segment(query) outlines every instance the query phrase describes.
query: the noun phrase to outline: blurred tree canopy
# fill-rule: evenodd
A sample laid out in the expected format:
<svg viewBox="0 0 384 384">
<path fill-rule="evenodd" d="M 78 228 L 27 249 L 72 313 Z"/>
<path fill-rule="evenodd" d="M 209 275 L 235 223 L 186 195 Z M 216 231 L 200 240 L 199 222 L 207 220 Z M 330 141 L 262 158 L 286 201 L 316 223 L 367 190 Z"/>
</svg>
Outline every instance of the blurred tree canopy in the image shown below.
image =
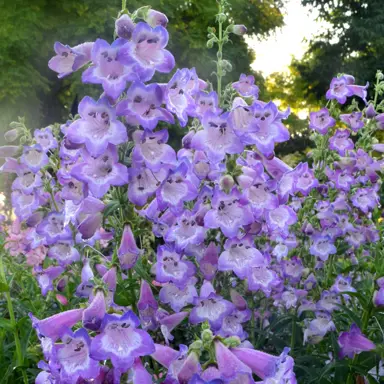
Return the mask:
<svg viewBox="0 0 384 384">
<path fill-rule="evenodd" d="M 309 48 L 302 60 L 293 60 L 291 70 L 295 80 L 295 91 L 302 93 L 305 99 L 310 102 L 324 96 L 332 78 L 339 73 L 346 73 L 354 75 L 358 84 L 365 84 L 368 80 L 372 86 L 374 82 L 377 69 L 383 69 L 384 55 L 384 0 L 302 0 L 303 5 L 309 5 L 318 9 L 320 19 L 325 21 L 329 26 L 327 30 L 310 42 Z"/>
<path fill-rule="evenodd" d="M 53 45 L 56 40 L 72 46 L 85 41 L 94 41 L 97 37 L 112 41 L 114 20 L 121 6 L 120 0 L 67 0 L 63 1 L 39 0 L 0 0 L 0 131 L 6 131 L 10 122 L 20 116 L 26 116 L 28 125 L 33 128 L 59 121 L 64 121 L 70 112 L 72 103 L 86 94 L 96 95 L 100 92 L 99 87 L 91 85 L 82 85 L 80 81 L 80 72 L 60 81 L 47 65 L 48 61 L 54 54 Z M 207 50 L 206 45 L 207 27 L 215 25 L 215 15 L 217 11 L 217 4 L 215 0 L 159 0 L 133 1 L 127 0 L 127 8 L 133 10 L 144 5 L 150 5 L 168 16 L 170 37 L 169 48 L 175 56 L 178 67 L 191 67 L 195 66 L 200 77 L 215 81 L 211 74 L 214 69 L 215 49 Z M 279 9 L 282 5 L 281 0 L 232 0 L 228 15 L 229 19 L 247 26 L 249 33 L 265 36 L 283 24 L 283 17 Z M 224 56 L 232 61 L 233 71 L 223 81 L 237 78 L 241 72 L 251 72 L 250 66 L 253 57 L 242 38 L 233 35 L 232 44 L 227 44 Z"/>
</svg>

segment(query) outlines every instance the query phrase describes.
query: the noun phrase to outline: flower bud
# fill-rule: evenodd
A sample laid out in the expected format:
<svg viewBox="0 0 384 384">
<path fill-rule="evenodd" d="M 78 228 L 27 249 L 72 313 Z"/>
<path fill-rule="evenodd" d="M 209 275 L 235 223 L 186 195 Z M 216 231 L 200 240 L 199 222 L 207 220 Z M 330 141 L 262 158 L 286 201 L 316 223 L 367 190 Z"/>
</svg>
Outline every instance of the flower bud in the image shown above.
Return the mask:
<svg viewBox="0 0 384 384">
<path fill-rule="evenodd" d="M 226 21 L 227 17 L 224 13 L 221 13 L 217 15 L 217 21 L 220 23 L 224 23 Z"/>
<path fill-rule="evenodd" d="M 233 25 L 233 24 L 228 27 L 228 31 L 235 34 L 239 36 L 242 36 L 246 34 L 247 32 L 247 28 L 243 25 Z"/>
<path fill-rule="evenodd" d="M 370 105 L 366 108 L 365 113 L 367 118 L 374 118 L 376 116 L 376 112 L 374 107 L 373 104 L 368 104 Z"/>
<path fill-rule="evenodd" d="M 209 40 L 208 39 L 206 46 L 207 44 L 207 48 L 212 48 L 214 44 L 214 39 L 213 38 Z"/>
<path fill-rule="evenodd" d="M 213 339 L 213 334 L 211 330 L 209 329 L 204 329 L 201 335 L 201 339 L 202 339 L 204 343 L 210 343 Z"/>
<path fill-rule="evenodd" d="M 219 182 L 220 188 L 225 191 L 230 191 L 234 185 L 234 180 L 232 176 L 227 174 L 227 175 L 222 176 Z"/>
<path fill-rule="evenodd" d="M 20 150 L 19 146 L 1 146 L 0 149 L 0 158 L 13 157 L 15 157 L 18 153 L 19 155 Z"/>
<path fill-rule="evenodd" d="M 239 337 L 237 336 L 233 336 L 229 337 L 224 340 L 224 344 L 228 347 L 230 348 L 234 348 L 238 347 L 241 343 L 241 341 Z"/>
<path fill-rule="evenodd" d="M 61 304 L 65 306 L 66 305 L 68 305 L 68 301 L 66 297 L 60 294 L 56 294 L 56 298 Z"/>
<path fill-rule="evenodd" d="M 231 72 L 232 70 L 232 64 L 227 60 L 222 60 L 222 68 L 228 72 Z"/>
<path fill-rule="evenodd" d="M 196 352 L 201 352 L 201 351 L 203 347 L 203 342 L 201 340 L 197 340 L 195 341 L 189 346 L 189 350 L 192 351 L 192 350 Z"/>
<path fill-rule="evenodd" d="M 168 19 L 166 15 L 158 11 L 151 9 L 150 9 L 147 14 L 145 21 L 153 28 L 160 25 L 161 26 L 165 28 L 166 28 L 168 23 Z"/>
<path fill-rule="evenodd" d="M 381 144 L 374 144 L 372 147 L 373 150 L 379 152 L 384 153 L 384 144 L 380 143 Z"/>
<path fill-rule="evenodd" d="M 19 134 L 19 130 L 17 128 L 7 131 L 4 135 L 4 137 L 7 142 L 12 142 L 16 140 L 18 138 Z"/>
<path fill-rule="evenodd" d="M 118 37 L 123 38 L 129 40 L 131 39 L 133 30 L 135 26 L 133 22 L 130 17 L 126 14 L 125 14 L 120 17 L 120 18 L 116 20 L 115 25 L 115 32 Z"/>
</svg>

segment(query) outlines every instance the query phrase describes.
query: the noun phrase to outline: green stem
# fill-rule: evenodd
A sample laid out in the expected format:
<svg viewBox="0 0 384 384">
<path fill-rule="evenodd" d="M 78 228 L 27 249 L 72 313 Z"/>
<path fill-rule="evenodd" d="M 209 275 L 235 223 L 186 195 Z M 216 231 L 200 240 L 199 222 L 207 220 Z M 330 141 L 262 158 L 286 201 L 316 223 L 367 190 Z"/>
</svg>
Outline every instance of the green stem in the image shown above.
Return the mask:
<svg viewBox="0 0 384 384">
<path fill-rule="evenodd" d="M 24 359 L 22 353 L 21 344 L 18 333 L 16 320 L 13 307 L 11 296 L 9 291 L 5 292 L 5 293 L 10 320 L 13 331 L 15 342 L 17 362 L 18 367 L 20 367 L 22 371 L 23 378 L 24 384 L 28 384 L 28 380 L 27 375 L 25 371 L 22 367 L 24 363 Z M 0 256 L 0 270 L 1 278 L 6 285 L 6 279 L 3 261 L 3 253 Z"/>
<path fill-rule="evenodd" d="M 292 326 L 291 343 L 291 353 L 292 357 L 294 355 L 294 351 L 296 338 L 296 317 L 292 317 Z"/>
<path fill-rule="evenodd" d="M 126 0 L 122 0 L 122 11 L 125 11 L 126 7 Z"/>
<path fill-rule="evenodd" d="M 132 300 L 132 309 L 135 310 L 136 308 L 135 302 L 136 300 L 136 296 L 134 286 L 132 283 L 133 283 L 133 270 L 131 269 L 129 269 L 128 274 L 130 282 L 130 289 Z"/>
</svg>

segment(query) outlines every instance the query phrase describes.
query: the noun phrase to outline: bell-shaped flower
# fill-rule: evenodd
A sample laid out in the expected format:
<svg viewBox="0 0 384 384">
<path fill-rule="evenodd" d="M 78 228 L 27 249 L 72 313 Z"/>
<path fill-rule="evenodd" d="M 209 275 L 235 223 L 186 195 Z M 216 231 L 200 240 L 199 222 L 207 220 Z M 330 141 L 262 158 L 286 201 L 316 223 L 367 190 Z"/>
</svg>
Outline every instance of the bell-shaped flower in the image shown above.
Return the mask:
<svg viewBox="0 0 384 384">
<path fill-rule="evenodd" d="M 65 217 L 63 213 L 59 212 L 52 212 L 47 215 L 37 227 L 36 230 L 37 234 L 44 236 L 48 245 L 54 244 L 60 240 L 68 240 L 72 239 L 72 235 L 71 231 L 69 227 L 65 222 Z"/>
<path fill-rule="evenodd" d="M 139 315 L 143 329 L 148 330 L 154 330 L 158 327 L 157 321 L 156 314 L 159 307 L 157 302 L 152 292 L 150 285 L 144 280 L 142 280 L 140 290 L 140 295 L 138 303 L 137 301 L 137 306 L 139 313 Z"/>
<path fill-rule="evenodd" d="M 309 128 L 314 130 L 321 134 L 322 135 L 324 135 L 328 133 L 328 129 L 334 126 L 336 122 L 334 118 L 330 116 L 329 110 L 327 108 L 323 108 L 319 110 L 320 111 L 310 113 L 310 121 Z"/>
<path fill-rule="evenodd" d="M 179 312 L 183 308 L 188 305 L 193 303 L 195 298 L 199 296 L 198 295 L 195 285 L 197 281 L 193 278 L 187 282 L 183 288 L 180 288 L 176 285 L 172 283 L 169 283 L 162 287 L 159 294 L 160 301 L 165 304 L 169 304 L 169 305 L 175 312 Z"/>
<path fill-rule="evenodd" d="M 195 115 L 201 119 L 203 118 L 206 112 L 210 112 L 216 115 L 220 114 L 221 110 L 218 105 L 218 97 L 217 93 L 213 91 L 209 93 L 199 91 L 195 97 L 195 109 L 194 111 Z"/>
<path fill-rule="evenodd" d="M 218 268 L 221 271 L 233 271 L 239 278 L 244 279 L 246 278 L 249 268 L 254 265 L 262 265 L 266 262 L 264 256 L 255 248 L 253 239 L 249 236 L 246 236 L 240 239 L 237 238 L 227 239 L 224 246 L 224 250 L 219 257 Z"/>
<path fill-rule="evenodd" d="M 185 210 L 183 214 L 179 217 L 177 219 L 173 226 L 170 227 L 164 236 L 164 240 L 167 242 L 174 242 L 175 244 L 176 251 L 181 252 L 190 244 L 196 245 L 201 244 L 204 240 L 206 232 L 205 228 L 197 224 L 195 216 L 191 211 Z"/>
<path fill-rule="evenodd" d="M 369 83 L 364 86 L 355 85 L 355 80 L 353 76 L 349 75 L 343 75 L 337 78 L 333 78 L 330 85 L 330 89 L 326 92 L 326 97 L 328 100 L 335 99 L 341 104 L 345 103 L 348 97 L 355 95 L 361 98 L 366 102 L 367 90 Z"/>
<path fill-rule="evenodd" d="M 209 160 L 215 163 L 222 161 L 225 158 L 226 154 L 237 154 L 243 152 L 243 145 L 228 123 L 228 118 L 229 114 L 225 113 L 221 115 L 217 115 L 209 111 L 205 113 L 202 123 L 204 129 L 197 132 L 192 138 L 191 147 L 194 149 L 206 151 Z"/>
<path fill-rule="evenodd" d="M 59 240 L 53 245 L 49 248 L 48 253 L 48 257 L 56 260 L 61 266 L 65 266 L 80 260 L 80 254 L 77 249 L 73 245 L 73 240 Z"/>
<path fill-rule="evenodd" d="M 111 186 L 121 186 L 128 183 L 128 172 L 125 165 L 118 163 L 118 155 L 116 147 L 110 144 L 109 144 L 105 152 L 98 157 L 92 157 L 86 150 L 83 153 L 84 162 L 78 164 L 72 168 L 71 175 L 75 178 L 87 184 L 90 191 L 96 198 L 101 198 L 106 194 Z"/>
<path fill-rule="evenodd" d="M 116 110 L 118 115 L 124 116 L 129 124 L 134 125 L 141 125 L 143 128 L 151 131 L 155 129 L 159 121 L 165 121 L 171 123 L 175 122 L 174 121 L 172 114 L 164 108 L 161 107 L 163 100 L 163 92 L 160 86 L 155 83 L 147 85 L 138 81 L 134 81 L 131 85 L 127 92 L 127 97 L 118 103 Z"/>
<path fill-rule="evenodd" d="M 125 65 L 132 66 L 134 64 L 141 81 L 149 81 L 153 76 L 156 71 L 163 73 L 169 73 L 173 68 L 175 64 L 175 60 L 172 54 L 168 50 L 164 49 L 168 43 L 169 36 L 167 31 L 164 27 L 160 26 L 153 28 L 145 22 L 139 22 L 133 31 L 132 35 L 132 39 L 121 48 L 119 54 L 119 61 Z"/>
<path fill-rule="evenodd" d="M 243 205 L 240 200 L 242 196 L 236 187 L 234 187 L 231 192 L 227 194 L 217 188 L 215 189 L 211 204 L 212 204 L 212 209 L 207 212 L 204 218 L 204 226 L 207 228 L 220 228 L 225 236 L 230 237 L 235 237 L 241 226 L 251 224 L 254 220 L 253 215 L 249 206 L 247 205 Z"/>
<path fill-rule="evenodd" d="M 274 209 L 266 211 L 266 220 L 268 227 L 272 230 L 277 230 L 283 233 L 287 233 L 289 226 L 297 222 L 297 216 L 295 212 L 294 212 L 292 208 L 286 205 L 281 205 Z"/>
<path fill-rule="evenodd" d="M 254 76 L 250 75 L 241 74 L 239 80 L 239 81 L 233 83 L 232 86 L 234 89 L 238 91 L 241 96 L 248 97 L 252 96 L 256 98 L 257 99 L 259 95 L 259 88 L 255 85 L 254 84 L 255 81 Z"/>
<path fill-rule="evenodd" d="M 217 295 L 211 283 L 206 281 L 202 285 L 200 292 L 200 296 L 194 300 L 194 305 L 195 305 L 190 314 L 189 320 L 191 324 L 197 324 L 205 322 L 203 321 L 208 321 L 212 329 L 217 330 L 221 328 L 223 319 L 235 310 L 235 306 L 230 302 Z"/>
<path fill-rule="evenodd" d="M 55 344 L 55 360 L 61 366 L 60 376 L 63 381 L 68 380 L 75 383 L 80 377 L 83 379 L 95 379 L 99 374 L 99 364 L 97 361 L 90 357 L 90 348 L 91 340 L 86 330 L 82 328 L 73 333 L 69 328 L 61 337 L 63 343 L 59 344 Z"/>
<path fill-rule="evenodd" d="M 121 268 L 124 269 L 128 269 L 132 268 L 136 264 L 138 257 L 142 255 L 144 251 L 138 248 L 133 234 L 130 225 L 125 225 L 120 245 L 117 252 Z"/>
<path fill-rule="evenodd" d="M 84 310 L 83 308 L 79 309 L 74 309 L 67 311 L 61 312 L 57 314 L 47 318 L 40 320 L 34 317 L 32 313 L 29 313 L 29 318 L 30 316 L 32 322 L 32 326 L 36 331 L 40 339 L 41 338 L 49 338 L 55 341 L 63 335 L 67 330 L 69 328 L 73 326 L 82 319 L 82 315 Z"/>
<path fill-rule="evenodd" d="M 100 328 L 106 312 L 106 304 L 105 297 L 103 291 L 99 290 L 93 298 L 91 302 L 88 307 L 84 310 L 82 318 L 83 326 L 87 329 L 94 331 L 98 331 Z"/>
<path fill-rule="evenodd" d="M 356 324 L 352 324 L 349 332 L 341 332 L 338 339 L 338 343 L 340 347 L 340 353 L 339 351 L 340 358 L 349 357 L 351 360 L 356 354 L 360 354 L 361 352 L 374 350 L 376 347 L 374 343 L 362 334 L 361 330 L 359 328 Z"/>
<path fill-rule="evenodd" d="M 253 291 L 259 291 L 259 290 L 263 291 L 266 296 L 269 297 L 273 289 L 279 285 L 281 281 L 275 271 L 274 271 L 265 265 L 260 265 L 256 266 L 250 266 L 247 271 L 248 290 Z"/>
<path fill-rule="evenodd" d="M 356 190 L 356 192 L 352 195 L 351 199 L 353 206 L 357 207 L 358 208 L 363 212 L 367 214 L 370 211 L 377 207 L 379 203 L 379 199 L 377 194 L 374 188 L 360 188 Z"/>
<path fill-rule="evenodd" d="M 21 164 L 25 164 L 32 172 L 37 173 L 38 171 L 49 163 L 49 159 L 45 151 L 40 144 L 35 144 L 31 146 L 23 146 L 23 153 L 20 159 Z"/>
<path fill-rule="evenodd" d="M 361 112 L 353 112 L 349 114 L 341 114 L 340 116 L 340 120 L 347 124 L 351 129 L 352 131 L 357 132 L 363 127 L 364 127 L 364 122 L 362 121 L 362 117 L 363 113 Z"/>
<path fill-rule="evenodd" d="M 94 42 L 88 42 L 75 46 L 72 48 L 59 42 L 55 42 L 54 47 L 55 53 L 56 51 L 56 56 L 52 57 L 48 63 L 48 67 L 52 70 L 58 73 L 58 77 L 61 78 L 66 76 L 76 71 L 88 63 L 91 59 L 91 53 Z"/>
<path fill-rule="evenodd" d="M 171 282 L 181 288 L 184 287 L 187 282 L 195 273 L 196 268 L 192 262 L 187 260 L 182 259 L 182 256 L 176 252 L 174 246 L 166 244 L 158 247 L 157 252 L 157 261 L 154 266 L 154 270 L 156 271 L 156 281 L 163 283 Z"/>
<path fill-rule="evenodd" d="M 125 89 L 127 81 L 137 80 L 138 76 L 134 65 L 126 65 L 121 62 L 120 57 L 120 49 L 127 41 L 123 39 L 116 39 L 111 45 L 103 39 L 97 39 L 93 45 L 91 55 L 92 61 L 92 65 L 83 72 L 82 77 L 83 83 L 101 84 L 107 96 L 115 100 L 118 98 Z"/>
<path fill-rule="evenodd" d="M 162 210 L 169 208 L 176 214 L 182 211 L 184 203 L 192 200 L 197 197 L 198 191 L 196 186 L 189 176 L 189 172 L 190 165 L 187 161 L 183 161 L 175 170 L 169 171 L 168 175 L 157 190 L 156 195 L 159 208 Z"/>
<path fill-rule="evenodd" d="M 84 144 L 91 156 L 97 157 L 105 153 L 109 144 L 118 145 L 128 141 L 126 129 L 123 123 L 117 120 L 115 110 L 110 105 L 106 97 L 101 98 L 97 102 L 87 95 L 79 102 L 79 113 L 81 118 L 73 122 L 67 129 L 66 135 L 69 140 L 76 144 Z"/>
<path fill-rule="evenodd" d="M 350 131 L 343 129 L 345 130 L 338 129 L 332 137 L 330 138 L 329 143 L 329 148 L 333 150 L 336 150 L 341 156 L 345 156 L 347 150 L 352 150 L 354 147 L 353 141 L 349 138 L 350 134 Z"/>
<path fill-rule="evenodd" d="M 113 366 L 125 373 L 133 365 L 135 357 L 150 355 L 156 350 L 152 339 L 147 332 L 136 328 L 140 325 L 140 321 L 132 311 L 128 311 L 121 316 L 115 315 L 105 315 L 100 328 L 101 333 L 93 338 L 91 345 L 91 357 L 96 360 L 102 360 L 111 359 Z"/>
<path fill-rule="evenodd" d="M 212 281 L 216 274 L 218 267 L 218 258 L 219 248 L 214 242 L 210 242 L 210 243 L 206 248 L 202 258 L 199 260 L 199 264 L 200 270 L 205 280 Z"/>
<path fill-rule="evenodd" d="M 35 129 L 34 132 L 34 137 L 36 141 L 37 144 L 40 144 L 43 150 L 46 151 L 54 149 L 58 147 L 57 139 L 53 136 L 52 131 L 50 127 L 46 127 L 46 128 L 39 129 Z"/>
<path fill-rule="evenodd" d="M 285 348 L 280 356 L 274 356 L 254 349 L 244 348 L 232 348 L 231 351 L 238 359 L 246 365 L 259 377 L 264 380 L 264 383 L 289 383 L 296 384 L 296 379 L 293 371 L 294 363 L 294 359 L 288 355 L 290 348 Z"/>
<path fill-rule="evenodd" d="M 145 166 L 154 172 L 158 172 L 162 168 L 169 166 L 170 167 L 176 165 L 176 154 L 174 150 L 170 145 L 166 144 L 168 140 L 168 130 L 164 130 L 156 131 L 156 132 L 136 130 L 133 134 L 133 138 L 135 145 L 132 154 L 132 160 L 138 162 L 144 162 Z"/>
<path fill-rule="evenodd" d="M 310 247 L 310 253 L 311 255 L 319 257 L 322 261 L 326 261 L 328 259 L 329 255 L 335 254 L 337 250 L 331 238 L 327 236 L 316 235 L 312 237 L 312 244 Z"/>
</svg>

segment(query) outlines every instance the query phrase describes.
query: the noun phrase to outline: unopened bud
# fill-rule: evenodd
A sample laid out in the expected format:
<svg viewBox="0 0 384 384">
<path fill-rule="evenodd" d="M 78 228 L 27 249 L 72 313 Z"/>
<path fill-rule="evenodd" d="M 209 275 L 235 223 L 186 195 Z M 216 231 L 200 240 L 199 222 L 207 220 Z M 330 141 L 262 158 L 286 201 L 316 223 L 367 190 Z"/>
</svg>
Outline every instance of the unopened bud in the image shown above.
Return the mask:
<svg viewBox="0 0 384 384">
<path fill-rule="evenodd" d="M 120 17 L 120 18 L 116 20 L 115 25 L 115 32 L 118 37 L 123 38 L 127 40 L 131 40 L 133 29 L 134 31 L 135 26 L 133 22 L 130 17 L 126 14 L 125 14 Z"/>
<path fill-rule="evenodd" d="M 365 113 L 367 118 L 374 118 L 376 116 L 376 112 L 374 107 L 373 104 L 369 104 L 369 105 L 366 109 Z"/>
<path fill-rule="evenodd" d="M 68 301 L 66 297 L 60 294 L 56 294 L 56 298 L 61 304 L 65 306 L 66 305 L 68 305 Z"/>
<path fill-rule="evenodd" d="M 232 64 L 227 60 L 222 60 L 222 68 L 228 72 L 231 72 L 232 70 Z"/>
<path fill-rule="evenodd" d="M 374 144 L 372 147 L 373 150 L 379 152 L 384 153 L 384 144 Z"/>
<path fill-rule="evenodd" d="M 191 351 L 193 351 L 191 350 L 200 352 L 202 350 L 203 346 L 203 342 L 201 340 L 197 340 L 194 342 L 189 346 L 189 350 Z"/>
<path fill-rule="evenodd" d="M 168 23 L 168 19 L 166 15 L 165 14 L 155 10 L 151 9 L 147 12 L 147 16 L 145 20 L 149 25 L 153 27 L 160 26 L 166 28 Z"/>
<path fill-rule="evenodd" d="M 224 13 L 221 13 L 217 15 L 217 18 L 218 22 L 223 23 L 226 21 L 227 17 Z"/>
<path fill-rule="evenodd" d="M 224 343 L 227 347 L 232 348 L 238 347 L 241 343 L 241 341 L 239 337 L 236 336 L 232 336 L 227 338 L 224 340 Z"/>
<path fill-rule="evenodd" d="M 234 185 L 234 180 L 232 176 L 230 175 L 226 175 L 222 176 L 219 182 L 220 188 L 225 191 L 230 191 Z"/>
<path fill-rule="evenodd" d="M 202 331 L 201 337 L 203 341 L 203 342 L 208 343 L 212 341 L 213 339 L 213 334 L 211 330 L 210 329 L 206 329 Z"/>
<path fill-rule="evenodd" d="M 19 130 L 17 128 L 7 131 L 4 135 L 4 137 L 7 142 L 12 142 L 16 140 L 18 138 L 19 134 Z"/>
<path fill-rule="evenodd" d="M 214 44 L 214 39 L 210 39 L 209 41 L 208 39 L 206 46 L 207 44 L 207 48 L 212 48 Z"/>
<path fill-rule="evenodd" d="M 228 31 L 239 36 L 242 36 L 246 34 L 247 32 L 247 28 L 243 25 L 231 25 L 228 27 Z"/>
</svg>

